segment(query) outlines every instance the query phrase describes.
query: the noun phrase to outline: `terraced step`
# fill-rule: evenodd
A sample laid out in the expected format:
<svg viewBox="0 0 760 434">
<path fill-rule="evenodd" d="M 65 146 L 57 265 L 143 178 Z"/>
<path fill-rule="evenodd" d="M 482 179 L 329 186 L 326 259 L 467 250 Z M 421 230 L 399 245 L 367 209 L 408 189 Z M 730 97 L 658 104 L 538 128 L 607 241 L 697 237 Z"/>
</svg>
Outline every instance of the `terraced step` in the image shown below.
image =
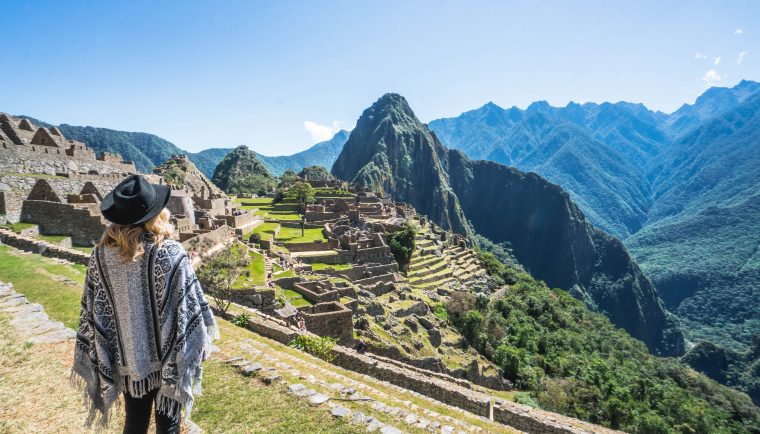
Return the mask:
<svg viewBox="0 0 760 434">
<path fill-rule="evenodd" d="M 437 288 L 443 286 L 452 281 L 455 280 L 454 277 L 448 277 L 443 279 L 423 284 L 416 284 L 414 285 L 416 288 L 423 289 Z"/>
<path fill-rule="evenodd" d="M 417 249 L 423 249 L 428 248 L 435 245 L 435 241 L 430 239 L 422 239 L 424 240 L 417 241 L 416 244 Z"/>
<path fill-rule="evenodd" d="M 419 270 L 411 272 L 409 276 L 410 279 L 419 279 L 428 276 L 436 274 L 444 270 L 450 270 L 450 265 L 446 261 L 442 261 L 432 266 L 428 267 L 424 267 Z"/>
<path fill-rule="evenodd" d="M 428 275 L 424 277 L 415 279 L 416 278 L 409 279 L 409 283 L 414 286 L 435 282 L 447 278 L 453 277 L 452 271 L 448 268 L 445 269 L 437 273 Z"/>
<path fill-rule="evenodd" d="M 427 267 L 432 266 L 439 261 L 448 263 L 445 258 L 446 257 L 433 255 L 428 255 L 417 261 L 412 261 L 410 266 L 409 271 L 413 272 Z"/>
</svg>

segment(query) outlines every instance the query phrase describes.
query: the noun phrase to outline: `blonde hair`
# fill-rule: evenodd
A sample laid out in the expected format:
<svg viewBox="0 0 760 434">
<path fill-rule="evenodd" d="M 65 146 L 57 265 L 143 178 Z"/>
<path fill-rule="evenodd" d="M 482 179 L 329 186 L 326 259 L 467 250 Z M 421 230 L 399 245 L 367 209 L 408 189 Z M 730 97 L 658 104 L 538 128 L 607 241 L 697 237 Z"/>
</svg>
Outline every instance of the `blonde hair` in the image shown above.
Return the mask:
<svg viewBox="0 0 760 434">
<path fill-rule="evenodd" d="M 97 245 L 99 247 L 110 247 L 118 249 L 120 259 L 124 262 L 127 262 L 139 260 L 145 253 L 142 243 L 144 234 L 149 232 L 153 234 L 154 238 L 153 242 L 158 245 L 165 239 L 171 236 L 174 232 L 174 228 L 170 222 L 170 212 L 164 208 L 160 213 L 151 219 L 144 223 L 139 225 L 123 225 L 111 223 L 106 230 Z"/>
</svg>

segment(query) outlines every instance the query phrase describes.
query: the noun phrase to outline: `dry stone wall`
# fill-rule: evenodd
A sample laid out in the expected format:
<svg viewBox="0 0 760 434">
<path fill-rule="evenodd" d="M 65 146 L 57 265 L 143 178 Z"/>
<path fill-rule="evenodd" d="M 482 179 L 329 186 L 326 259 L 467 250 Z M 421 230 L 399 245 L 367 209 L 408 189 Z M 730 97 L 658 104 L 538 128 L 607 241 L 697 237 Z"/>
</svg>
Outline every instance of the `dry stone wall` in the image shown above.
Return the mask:
<svg viewBox="0 0 760 434">
<path fill-rule="evenodd" d="M 78 264 L 87 265 L 90 255 L 83 252 L 52 244 L 33 238 L 16 234 L 14 232 L 4 229 L 0 229 L 0 243 L 13 247 L 20 250 L 41 254 L 43 256 L 66 260 Z"/>
<path fill-rule="evenodd" d="M 0 153 L 4 154 L 0 161 L 0 172 L 22 174 L 30 173 L 51 175 L 66 174 L 73 172 L 117 173 L 122 174 L 137 173 L 134 163 L 123 163 L 121 159 L 108 158 L 104 160 L 94 158 L 94 154 L 77 155 L 69 156 L 66 149 L 48 146 L 26 145 L 17 145 L 3 141 L 0 145 Z"/>
<path fill-rule="evenodd" d="M 495 400 L 488 395 L 420 371 L 404 367 L 402 363 L 392 363 L 379 360 L 367 354 L 360 354 L 352 349 L 337 345 L 333 350 L 336 357 L 333 363 L 338 366 L 356 372 L 369 375 L 380 380 L 408 389 L 437 400 L 528 433 L 542 434 L 619 433 L 620 432 L 557 414 L 532 408 L 508 401 Z M 262 315 L 253 315 L 247 329 L 284 344 L 289 344 L 298 333 L 286 327 L 281 323 Z M 494 400 L 498 405 L 491 405 Z"/>
<path fill-rule="evenodd" d="M 90 209 L 81 205 L 77 205 L 55 202 L 32 200 L 25 200 L 20 214 L 23 221 L 39 225 L 41 233 L 52 235 L 66 235 L 70 236 L 74 244 L 87 246 L 92 245 L 99 240 L 107 225 L 98 212 L 93 213 Z"/>
</svg>

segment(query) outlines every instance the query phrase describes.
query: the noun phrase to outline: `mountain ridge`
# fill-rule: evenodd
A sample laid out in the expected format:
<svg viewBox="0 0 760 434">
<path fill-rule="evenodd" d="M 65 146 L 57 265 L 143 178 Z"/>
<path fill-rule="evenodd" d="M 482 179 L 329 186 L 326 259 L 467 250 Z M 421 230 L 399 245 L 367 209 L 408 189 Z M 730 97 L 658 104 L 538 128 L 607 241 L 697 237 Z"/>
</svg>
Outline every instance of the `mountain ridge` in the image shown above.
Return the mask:
<svg viewBox="0 0 760 434">
<path fill-rule="evenodd" d="M 363 112 L 332 169 L 334 176 L 368 188 L 380 188 L 395 200 L 408 202 L 445 228 L 462 233 L 481 233 L 495 242 L 511 241 L 515 255 L 532 274 L 551 285 L 569 290 L 588 304 L 610 315 L 610 320 L 644 342 L 656 353 L 671 355 L 683 352 L 683 340 L 680 330 L 661 304 L 653 286 L 631 258 L 621 242 L 593 228 L 565 191 L 534 173 L 527 173 L 492 162 L 470 160 L 460 152 L 447 150 L 430 130 L 418 120 L 404 98 L 396 94 L 386 94 Z M 615 300 L 631 302 L 624 316 L 615 305 Z M 607 264 L 610 269 L 595 267 L 598 263 Z M 629 314 L 632 306 L 639 311 L 634 315 Z"/>
<path fill-rule="evenodd" d="M 170 159 L 172 155 L 187 155 L 206 177 L 212 178 L 214 170 L 224 156 L 236 148 L 211 148 L 196 152 L 189 152 L 169 141 L 153 134 L 141 132 L 130 132 L 98 127 L 63 124 L 57 126 L 67 138 L 83 142 L 97 152 L 112 152 L 120 154 L 124 159 L 134 161 L 139 171 L 150 174 L 154 169 Z M 275 177 L 289 169 L 297 172 L 306 167 L 316 165 L 326 167 L 330 167 L 348 137 L 348 131 L 340 130 L 331 139 L 317 143 L 302 151 L 286 156 L 267 156 L 259 153 L 255 154 Z M 29 116 L 18 116 L 28 119 L 34 123 L 48 128 L 54 125 Z"/>
<path fill-rule="evenodd" d="M 760 83 L 743 79 L 737 86 L 709 88 L 693 102 L 669 114 L 650 110 L 643 105 L 624 102 L 612 103 L 570 103 L 564 107 L 552 107 L 544 102 L 537 102 L 522 110 L 515 107 L 504 109 L 493 103 L 463 113 L 458 117 L 431 121 L 430 126 L 447 146 L 461 150 L 471 157 L 506 161 L 521 170 L 534 171 L 565 188 L 593 224 L 622 239 L 648 276 L 652 279 L 669 308 L 687 322 L 690 338 L 715 340 L 737 351 L 745 350 L 760 319 L 740 306 L 755 306 L 751 294 L 760 281 L 755 275 L 752 253 L 758 245 L 754 236 L 760 225 L 754 210 L 759 183 L 760 154 L 757 147 L 760 142 Z M 561 147 L 552 139 L 558 135 L 563 136 Z M 716 306 L 728 306 L 722 314 Z"/>
</svg>

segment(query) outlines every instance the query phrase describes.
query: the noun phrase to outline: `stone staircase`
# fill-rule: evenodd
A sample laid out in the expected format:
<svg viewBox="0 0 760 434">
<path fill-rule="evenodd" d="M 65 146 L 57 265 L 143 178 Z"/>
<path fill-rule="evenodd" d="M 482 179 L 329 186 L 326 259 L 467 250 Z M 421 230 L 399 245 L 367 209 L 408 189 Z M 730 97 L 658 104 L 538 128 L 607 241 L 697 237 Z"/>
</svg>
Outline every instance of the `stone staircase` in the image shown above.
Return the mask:
<svg viewBox="0 0 760 434">
<path fill-rule="evenodd" d="M 15 292 L 12 285 L 0 282 L 0 312 L 11 315 L 11 324 L 19 335 L 28 342 L 36 344 L 45 343 L 53 343 L 72 340 L 76 337 L 76 333 L 59 322 L 50 319 L 40 304 L 31 303 L 22 295 Z"/>
<path fill-rule="evenodd" d="M 268 285 L 270 281 L 271 276 L 273 276 L 273 266 L 272 261 L 268 254 L 264 253 L 265 267 L 265 274 L 264 272 L 265 280 L 265 284 Z"/>
</svg>

